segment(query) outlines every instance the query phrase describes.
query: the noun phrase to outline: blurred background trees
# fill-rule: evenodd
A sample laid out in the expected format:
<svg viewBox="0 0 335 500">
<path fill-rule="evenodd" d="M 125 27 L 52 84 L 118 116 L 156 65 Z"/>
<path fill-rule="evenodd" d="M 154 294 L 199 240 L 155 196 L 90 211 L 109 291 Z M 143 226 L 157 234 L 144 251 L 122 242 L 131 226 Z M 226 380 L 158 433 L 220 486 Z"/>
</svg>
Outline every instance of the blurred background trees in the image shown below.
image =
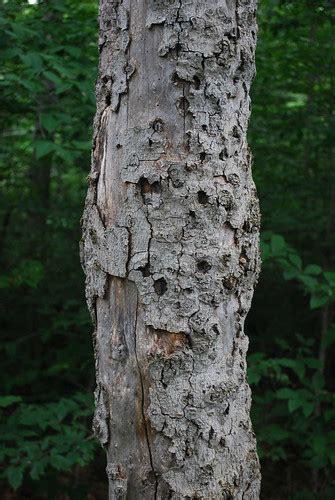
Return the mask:
<svg viewBox="0 0 335 500">
<path fill-rule="evenodd" d="M 97 2 L 93 0 L 45 0 L 35 4 L 19 0 L 0 0 L 0 93 L 2 122 L 0 164 L 0 287 L 2 370 L 1 377 L 0 420 L 1 491 L 4 498 L 103 499 L 107 496 L 103 453 L 91 435 L 94 377 L 90 319 L 85 306 L 83 277 L 78 256 L 80 224 L 90 160 L 91 125 L 94 112 L 94 82 L 97 65 Z M 263 270 L 246 327 L 250 338 L 249 377 L 254 393 L 253 420 L 258 439 L 263 471 L 263 499 L 330 499 L 335 497 L 335 409 L 334 384 L 335 334 L 334 315 L 335 281 L 335 171 L 333 161 L 335 139 L 334 50 L 335 9 L 331 0 L 262 0 L 259 11 L 260 29 L 257 56 L 257 76 L 253 86 L 253 109 L 249 140 L 255 157 L 254 172 L 263 212 Z"/>
</svg>

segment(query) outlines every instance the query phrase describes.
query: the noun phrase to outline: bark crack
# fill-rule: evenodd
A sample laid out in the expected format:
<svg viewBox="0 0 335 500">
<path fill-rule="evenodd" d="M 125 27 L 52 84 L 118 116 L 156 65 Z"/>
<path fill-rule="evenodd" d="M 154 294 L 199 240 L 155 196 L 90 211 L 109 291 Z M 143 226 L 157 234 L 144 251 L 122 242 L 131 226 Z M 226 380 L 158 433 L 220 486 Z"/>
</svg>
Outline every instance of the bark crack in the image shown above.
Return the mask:
<svg viewBox="0 0 335 500">
<path fill-rule="evenodd" d="M 145 393 L 144 386 L 143 375 L 139 359 L 137 348 L 137 330 L 138 308 L 139 303 L 137 294 L 136 303 L 136 314 L 134 330 L 134 343 L 135 357 L 139 375 L 140 380 L 141 392 L 141 409 L 146 441 L 148 450 L 149 457 L 151 468 L 155 478 L 155 487 L 154 500 L 158 500 L 157 494 L 158 488 L 158 481 L 157 474 L 154 467 L 153 458 L 150 442 L 149 435 L 147 420 L 145 412 Z"/>
</svg>

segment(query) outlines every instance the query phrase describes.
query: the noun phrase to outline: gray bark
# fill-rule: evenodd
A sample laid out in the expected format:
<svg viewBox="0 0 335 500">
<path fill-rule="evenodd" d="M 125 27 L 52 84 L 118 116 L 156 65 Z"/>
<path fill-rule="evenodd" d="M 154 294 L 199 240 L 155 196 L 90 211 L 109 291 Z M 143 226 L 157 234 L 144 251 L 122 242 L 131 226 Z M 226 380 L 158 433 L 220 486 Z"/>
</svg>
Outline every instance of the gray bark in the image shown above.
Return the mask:
<svg viewBox="0 0 335 500">
<path fill-rule="evenodd" d="M 110 499 L 255 499 L 259 497 L 260 475 L 255 440 L 250 421 L 250 391 L 246 379 L 246 354 L 248 343 L 243 328 L 259 269 L 259 207 L 251 172 L 251 156 L 245 139 L 250 110 L 249 90 L 254 71 L 254 55 L 256 39 L 255 0 L 100 0 L 100 72 L 97 87 L 97 112 L 95 120 L 92 170 L 83 221 L 82 260 L 86 274 L 86 296 L 95 326 L 94 336 L 97 380 L 94 430 L 107 451 Z"/>
</svg>

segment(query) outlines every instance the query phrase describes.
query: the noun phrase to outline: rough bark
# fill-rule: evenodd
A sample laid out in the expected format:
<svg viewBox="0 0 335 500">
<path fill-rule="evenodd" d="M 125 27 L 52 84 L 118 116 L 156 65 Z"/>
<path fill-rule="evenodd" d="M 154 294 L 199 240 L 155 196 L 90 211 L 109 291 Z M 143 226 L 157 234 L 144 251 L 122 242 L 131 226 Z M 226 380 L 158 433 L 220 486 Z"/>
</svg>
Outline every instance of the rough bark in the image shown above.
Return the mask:
<svg viewBox="0 0 335 500">
<path fill-rule="evenodd" d="M 97 85 L 97 112 L 95 120 L 92 170 L 83 221 L 82 260 L 87 277 L 86 294 L 95 327 L 95 347 L 97 382 L 94 430 L 107 451 L 110 499 L 255 499 L 259 497 L 260 475 L 254 436 L 249 418 L 250 392 L 246 379 L 246 354 L 248 343 L 243 328 L 259 269 L 259 208 L 251 173 L 251 156 L 245 139 L 250 110 L 249 90 L 254 71 L 254 55 L 256 39 L 255 0 L 100 0 L 100 73 Z"/>
</svg>

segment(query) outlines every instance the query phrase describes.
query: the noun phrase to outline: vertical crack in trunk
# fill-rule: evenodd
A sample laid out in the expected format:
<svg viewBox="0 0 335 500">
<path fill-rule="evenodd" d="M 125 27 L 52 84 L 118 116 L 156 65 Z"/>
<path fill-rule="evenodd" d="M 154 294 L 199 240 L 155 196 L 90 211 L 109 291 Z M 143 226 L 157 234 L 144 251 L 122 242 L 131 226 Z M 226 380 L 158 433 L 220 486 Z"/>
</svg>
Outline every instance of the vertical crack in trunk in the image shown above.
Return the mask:
<svg viewBox="0 0 335 500">
<path fill-rule="evenodd" d="M 138 296 L 137 294 L 136 303 L 136 315 L 134 329 L 134 345 L 136 362 L 138 370 L 141 388 L 141 410 L 146 440 L 151 468 L 155 478 L 155 489 L 154 500 L 157 500 L 158 480 L 153 461 L 153 457 L 151 449 L 148 429 L 147 420 L 145 412 L 145 396 L 144 383 L 143 376 L 138 354 L 137 347 L 137 330 L 138 308 L 139 303 L 138 300 Z"/>
</svg>

